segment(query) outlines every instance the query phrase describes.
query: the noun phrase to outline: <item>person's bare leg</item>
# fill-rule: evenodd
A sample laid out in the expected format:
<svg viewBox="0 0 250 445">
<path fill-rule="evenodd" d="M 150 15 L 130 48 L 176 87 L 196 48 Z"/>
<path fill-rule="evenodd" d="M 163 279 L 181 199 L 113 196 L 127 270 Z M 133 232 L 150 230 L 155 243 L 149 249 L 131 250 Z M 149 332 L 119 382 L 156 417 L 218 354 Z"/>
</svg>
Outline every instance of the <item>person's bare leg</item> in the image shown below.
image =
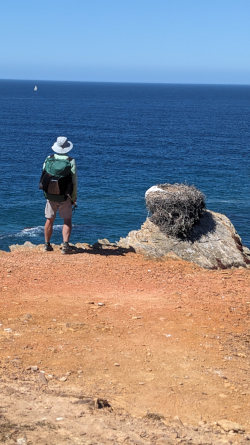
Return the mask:
<svg viewBox="0 0 250 445">
<path fill-rule="evenodd" d="M 72 227 L 72 221 L 70 218 L 69 220 L 65 219 L 64 222 L 62 231 L 63 241 L 64 243 L 68 243 L 70 238 Z"/>
<path fill-rule="evenodd" d="M 53 228 L 54 218 L 48 218 L 45 223 L 44 230 L 45 242 L 48 243 L 49 243 L 53 232 Z"/>
</svg>

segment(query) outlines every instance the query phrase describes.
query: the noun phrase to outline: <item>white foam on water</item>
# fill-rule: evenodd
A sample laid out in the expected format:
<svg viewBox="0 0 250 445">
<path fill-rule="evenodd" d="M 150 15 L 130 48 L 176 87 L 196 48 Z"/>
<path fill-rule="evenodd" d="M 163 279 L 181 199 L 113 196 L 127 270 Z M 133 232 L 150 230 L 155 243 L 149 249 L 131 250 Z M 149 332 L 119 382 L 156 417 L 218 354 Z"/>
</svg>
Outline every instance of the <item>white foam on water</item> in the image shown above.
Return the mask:
<svg viewBox="0 0 250 445">
<path fill-rule="evenodd" d="M 213 198 L 209 197 L 208 196 L 207 201 L 209 204 L 218 203 L 235 204 L 246 203 L 247 201 L 246 197 L 242 198 L 229 199 Z"/>
<path fill-rule="evenodd" d="M 33 238 L 37 236 L 42 235 L 44 231 L 44 226 L 38 226 L 34 227 L 30 227 L 22 229 L 20 232 L 8 234 L 0 235 L 0 239 L 11 238 L 15 237 L 20 238 L 26 237 Z M 61 225 L 54 225 L 54 230 L 57 231 L 61 231 L 63 226 Z"/>
<path fill-rule="evenodd" d="M 16 234 L 15 235 L 15 236 L 20 237 L 35 237 L 38 235 L 39 235 L 43 234 L 44 230 L 44 226 L 35 226 L 37 227 L 25 228 Z M 54 225 L 54 227 L 53 227 L 55 231 L 61 230 L 63 226 L 61 225 Z"/>
<path fill-rule="evenodd" d="M 42 233 L 44 229 L 44 227 L 42 226 L 36 226 L 38 227 L 25 228 L 19 232 L 14 235 L 17 237 L 34 237 Z"/>
</svg>

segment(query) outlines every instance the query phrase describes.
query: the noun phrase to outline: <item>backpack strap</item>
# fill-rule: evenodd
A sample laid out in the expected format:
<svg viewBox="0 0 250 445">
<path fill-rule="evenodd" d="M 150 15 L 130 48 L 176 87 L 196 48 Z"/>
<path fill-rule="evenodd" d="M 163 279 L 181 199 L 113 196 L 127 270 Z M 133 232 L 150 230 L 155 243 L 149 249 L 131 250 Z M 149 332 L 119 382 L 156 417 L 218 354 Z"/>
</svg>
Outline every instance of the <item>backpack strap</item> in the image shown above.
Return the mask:
<svg viewBox="0 0 250 445">
<path fill-rule="evenodd" d="M 67 157 L 70 162 L 71 160 L 72 162 L 73 158 L 68 156 Z M 52 158 L 54 157 L 54 154 L 53 154 L 48 157 Z"/>
</svg>

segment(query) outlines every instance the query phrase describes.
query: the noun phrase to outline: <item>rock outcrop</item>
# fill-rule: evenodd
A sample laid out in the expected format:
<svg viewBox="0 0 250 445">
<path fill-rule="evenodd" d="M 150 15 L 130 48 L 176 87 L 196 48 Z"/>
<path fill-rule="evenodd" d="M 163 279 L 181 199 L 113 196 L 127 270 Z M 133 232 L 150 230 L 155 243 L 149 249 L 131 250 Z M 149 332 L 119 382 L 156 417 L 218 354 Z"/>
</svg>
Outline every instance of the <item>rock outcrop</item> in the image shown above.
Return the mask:
<svg viewBox="0 0 250 445">
<path fill-rule="evenodd" d="M 184 240 L 168 236 L 160 230 L 158 226 L 151 222 L 149 218 L 145 221 L 140 230 L 130 232 L 126 238 L 121 238 L 117 245 L 123 248 L 133 248 L 137 253 L 141 253 L 149 257 L 162 258 L 169 256 L 175 256 L 193 263 L 208 269 L 219 269 L 235 267 L 247 267 L 250 263 L 250 250 L 243 246 L 240 238 L 231 222 L 225 215 L 206 210 L 200 219 L 199 223 L 194 226 L 188 237 Z"/>
</svg>

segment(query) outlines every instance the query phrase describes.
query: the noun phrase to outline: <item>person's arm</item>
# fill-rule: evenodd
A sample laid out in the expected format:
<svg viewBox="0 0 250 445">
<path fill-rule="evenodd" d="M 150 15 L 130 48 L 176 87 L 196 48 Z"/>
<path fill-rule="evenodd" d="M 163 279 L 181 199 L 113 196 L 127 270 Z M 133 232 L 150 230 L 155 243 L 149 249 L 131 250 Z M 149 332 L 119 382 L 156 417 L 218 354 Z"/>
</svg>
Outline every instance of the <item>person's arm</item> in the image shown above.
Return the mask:
<svg viewBox="0 0 250 445">
<path fill-rule="evenodd" d="M 76 202 L 77 198 L 77 171 L 75 159 L 72 159 L 70 163 L 71 163 L 72 182 L 73 184 L 72 201 L 75 202 Z"/>
<path fill-rule="evenodd" d="M 40 177 L 39 184 L 39 189 L 43 190 L 43 177 L 45 173 L 45 167 L 46 159 L 43 164 L 42 172 Z"/>
<path fill-rule="evenodd" d="M 46 160 L 48 159 L 48 155 L 43 164 L 43 172 L 45 169 Z"/>
</svg>

